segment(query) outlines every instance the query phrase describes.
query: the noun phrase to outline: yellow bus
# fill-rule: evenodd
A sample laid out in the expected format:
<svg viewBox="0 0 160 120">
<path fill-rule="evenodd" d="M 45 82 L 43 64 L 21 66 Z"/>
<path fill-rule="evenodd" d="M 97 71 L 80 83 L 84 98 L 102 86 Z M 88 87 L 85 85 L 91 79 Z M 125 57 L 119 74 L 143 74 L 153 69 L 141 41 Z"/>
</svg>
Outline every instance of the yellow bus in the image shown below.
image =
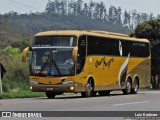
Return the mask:
<svg viewBox="0 0 160 120">
<path fill-rule="evenodd" d="M 29 78 L 30 84 L 30 90 L 38 92 L 45 92 L 48 98 L 53 98 L 57 95 L 63 94 L 64 92 L 79 93 L 84 97 L 89 97 L 93 96 L 98 92 L 99 95 L 108 95 L 111 91 L 116 90 L 122 90 L 124 94 L 136 94 L 140 87 L 150 87 L 151 65 L 150 44 L 148 40 L 144 39 L 131 38 L 128 35 L 108 32 L 104 31 L 90 31 L 66 30 L 60 31 L 51 31 L 41 32 L 35 35 L 32 47 L 25 48 L 22 54 L 25 59 L 29 50 L 31 53 L 29 68 L 30 74 Z"/>
</svg>

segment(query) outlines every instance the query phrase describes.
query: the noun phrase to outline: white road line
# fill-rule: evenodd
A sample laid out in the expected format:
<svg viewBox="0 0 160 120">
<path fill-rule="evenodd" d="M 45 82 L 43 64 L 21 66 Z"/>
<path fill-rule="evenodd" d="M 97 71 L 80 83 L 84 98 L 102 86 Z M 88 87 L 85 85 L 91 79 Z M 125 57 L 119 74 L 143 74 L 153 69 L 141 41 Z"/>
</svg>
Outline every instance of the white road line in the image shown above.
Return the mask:
<svg viewBox="0 0 160 120">
<path fill-rule="evenodd" d="M 141 102 L 136 102 L 128 103 L 116 104 L 111 105 L 113 106 L 118 106 L 127 105 L 138 104 L 147 103 L 151 101 L 143 101 Z"/>
</svg>

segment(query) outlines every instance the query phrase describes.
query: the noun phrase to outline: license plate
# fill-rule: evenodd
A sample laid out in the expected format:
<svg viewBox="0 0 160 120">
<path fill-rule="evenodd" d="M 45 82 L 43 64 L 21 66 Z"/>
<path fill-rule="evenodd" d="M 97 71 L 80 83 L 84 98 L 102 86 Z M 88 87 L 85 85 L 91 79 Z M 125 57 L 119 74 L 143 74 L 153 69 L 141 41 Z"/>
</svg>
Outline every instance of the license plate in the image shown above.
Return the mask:
<svg viewBox="0 0 160 120">
<path fill-rule="evenodd" d="M 52 88 L 47 88 L 48 91 L 52 91 L 54 89 Z"/>
</svg>

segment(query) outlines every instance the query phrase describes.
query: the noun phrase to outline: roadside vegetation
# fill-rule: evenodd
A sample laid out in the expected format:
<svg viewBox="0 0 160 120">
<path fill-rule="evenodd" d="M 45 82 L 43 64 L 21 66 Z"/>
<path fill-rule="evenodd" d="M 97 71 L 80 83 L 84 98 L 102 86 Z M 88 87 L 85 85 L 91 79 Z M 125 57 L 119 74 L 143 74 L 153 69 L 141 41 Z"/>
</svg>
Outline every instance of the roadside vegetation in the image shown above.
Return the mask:
<svg viewBox="0 0 160 120">
<path fill-rule="evenodd" d="M 43 97 L 46 95 L 44 93 L 38 92 L 33 92 L 26 90 L 28 91 L 20 91 L 16 93 L 6 93 L 0 94 L 0 99 L 7 99 L 20 98 L 28 98 L 39 97 Z"/>
<path fill-rule="evenodd" d="M 13 48 L 12 46 L 8 46 L 1 50 L 0 55 L 1 53 L 0 59 L 3 64 L 5 67 L 7 71 L 2 81 L 3 94 L 0 94 L 0 99 L 3 98 L 13 98 L 34 97 L 43 96 L 43 93 L 38 93 L 32 92 L 29 90 L 28 77 L 28 63 L 25 63 L 21 62 L 21 53 L 19 48 Z"/>
</svg>

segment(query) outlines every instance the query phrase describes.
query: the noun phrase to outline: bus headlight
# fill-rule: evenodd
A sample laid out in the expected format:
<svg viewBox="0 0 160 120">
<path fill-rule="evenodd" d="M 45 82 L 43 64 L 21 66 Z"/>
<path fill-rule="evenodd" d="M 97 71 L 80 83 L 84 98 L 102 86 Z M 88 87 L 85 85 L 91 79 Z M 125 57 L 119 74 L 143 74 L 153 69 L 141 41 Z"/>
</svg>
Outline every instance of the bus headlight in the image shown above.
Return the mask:
<svg viewBox="0 0 160 120">
<path fill-rule="evenodd" d="M 62 82 L 63 85 L 70 84 L 74 84 L 74 81 L 66 81 Z"/>
<path fill-rule="evenodd" d="M 30 80 L 30 84 L 38 84 L 40 83 L 35 81 L 31 80 Z"/>
<path fill-rule="evenodd" d="M 32 86 L 30 86 L 30 90 L 32 90 Z"/>
<path fill-rule="evenodd" d="M 70 90 L 74 90 L 74 89 L 73 85 L 71 88 L 70 86 Z"/>
</svg>

